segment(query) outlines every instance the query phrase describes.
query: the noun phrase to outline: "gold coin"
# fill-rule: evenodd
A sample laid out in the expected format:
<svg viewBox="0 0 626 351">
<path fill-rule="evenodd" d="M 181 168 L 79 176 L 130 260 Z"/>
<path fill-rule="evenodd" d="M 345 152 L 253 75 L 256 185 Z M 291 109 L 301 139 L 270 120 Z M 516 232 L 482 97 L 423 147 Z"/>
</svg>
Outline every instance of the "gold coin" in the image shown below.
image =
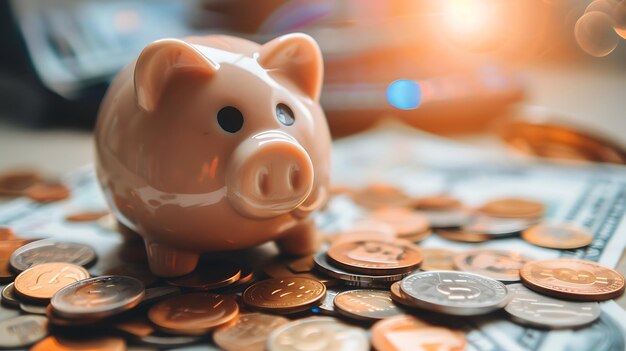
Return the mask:
<svg viewBox="0 0 626 351">
<path fill-rule="evenodd" d="M 583 301 L 599 301 L 611 299 L 620 296 L 624 291 L 624 278 L 621 274 L 614 270 L 594 262 L 576 259 L 555 259 L 549 260 L 533 261 L 525 264 L 520 271 L 521 282 L 529 288 L 543 294 L 559 298 Z"/>
<path fill-rule="evenodd" d="M 529 228 L 522 232 L 522 238 L 530 243 L 538 246 L 556 249 L 574 249 L 586 246 L 592 243 L 593 238 L 592 234 L 588 232 L 583 228 L 572 224 L 560 223 L 540 223 Z"/>
<path fill-rule="evenodd" d="M 531 260 L 518 252 L 512 251 L 508 251 L 488 250 L 484 249 L 482 250 L 473 250 L 457 254 L 454 258 L 454 264 L 457 269 L 462 271 L 474 273 L 489 277 L 504 282 L 510 282 L 519 281 L 519 270 L 523 265 Z"/>
<path fill-rule="evenodd" d="M 413 237 L 423 235 L 425 238 L 428 234 L 430 229 L 427 217 L 409 209 L 403 208 L 384 207 L 373 211 L 371 214 L 372 219 L 386 223 L 391 225 L 397 237 Z"/>
<path fill-rule="evenodd" d="M 532 219 L 542 217 L 546 207 L 540 202 L 534 200 L 521 198 L 504 198 L 490 201 L 482 206 L 479 211 L 489 216 L 504 218 L 517 218 Z"/>
<path fill-rule="evenodd" d="M 256 283 L 247 288 L 243 294 L 243 301 L 248 306 L 263 311 L 267 311 L 279 314 L 293 313 L 303 311 L 319 303 L 324 297 L 326 293 L 326 286 L 317 280 L 300 277 L 285 277 L 265 280 Z"/>
<path fill-rule="evenodd" d="M 52 262 L 48 263 L 43 263 L 32 267 L 24 271 L 17 276 L 15 280 L 15 290 L 17 295 L 24 298 L 47 303 L 56 292 L 65 286 L 90 277 L 89 271 L 80 266 L 68 263 Z"/>
<path fill-rule="evenodd" d="M 422 256 L 418 247 L 405 240 L 396 239 L 387 241 L 373 240 L 366 240 L 350 242 L 346 242 L 332 245 L 328 251 L 328 257 L 339 266 L 352 272 L 376 275 L 383 275 L 409 272 L 418 268 L 422 261 Z"/>
<path fill-rule="evenodd" d="M 334 306 L 339 313 L 347 317 L 364 321 L 371 322 L 401 314 L 402 312 L 393 302 L 389 291 L 365 289 L 344 291 L 334 297 Z"/>
<path fill-rule="evenodd" d="M 455 270 L 454 257 L 457 253 L 453 251 L 445 249 L 439 248 L 422 248 L 422 254 L 424 258 L 422 263 L 420 269 L 424 271 L 443 270 Z"/>
<path fill-rule="evenodd" d="M 71 339 L 54 336 L 49 336 L 36 344 L 30 348 L 30 351 L 122 351 L 126 350 L 126 343 L 124 339 L 119 337 L 93 337 L 78 339 Z"/>
<path fill-rule="evenodd" d="M 362 207 L 375 209 L 381 207 L 410 207 L 414 200 L 403 192 L 403 191 L 394 186 L 382 183 L 377 183 L 368 185 L 367 187 L 354 192 L 352 196 L 353 201 Z"/>
<path fill-rule="evenodd" d="M 160 302 L 150 308 L 148 312 L 148 319 L 159 329 L 170 334 L 198 335 L 207 333 L 207 332 L 232 321 L 238 316 L 239 309 L 234 297 L 229 295 L 222 295 L 207 293 L 190 293 L 176 296 Z"/>
<path fill-rule="evenodd" d="M 385 351 L 424 350 L 441 350 L 460 351 L 465 349 L 466 341 L 463 332 L 439 326 L 435 326 L 422 321 L 416 317 L 407 315 L 400 315 L 393 317 L 384 319 L 374 324 L 371 330 L 371 342 L 376 350 Z"/>
<path fill-rule="evenodd" d="M 227 326 L 221 327 L 214 331 L 213 335 L 213 339 L 218 346 L 227 351 L 261 351 L 265 350 L 266 343 L 269 336 L 274 330 L 288 323 L 290 321 L 283 317 L 259 313 L 248 313 L 241 314 L 236 322 Z"/>
</svg>

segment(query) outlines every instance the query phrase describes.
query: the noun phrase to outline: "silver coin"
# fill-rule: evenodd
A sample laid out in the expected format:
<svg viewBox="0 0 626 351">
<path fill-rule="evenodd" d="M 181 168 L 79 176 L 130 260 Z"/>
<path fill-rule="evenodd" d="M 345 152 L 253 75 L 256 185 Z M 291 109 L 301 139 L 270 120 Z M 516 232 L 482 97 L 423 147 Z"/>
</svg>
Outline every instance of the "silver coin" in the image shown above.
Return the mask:
<svg viewBox="0 0 626 351">
<path fill-rule="evenodd" d="M 222 349 L 228 351 L 238 351 L 242 350 L 249 351 L 264 351 L 268 338 L 272 331 L 290 322 L 287 318 L 260 313 L 244 313 L 239 315 L 236 322 L 227 326 L 217 328 L 213 333 L 213 341 Z"/>
<path fill-rule="evenodd" d="M 58 242 L 50 240 L 39 240 L 34 242 L 24 245 L 13 252 L 9 260 L 11 268 L 18 272 L 21 272 L 37 264 L 52 262 L 60 262 L 71 263 L 82 266 L 86 266 L 94 261 L 96 257 L 94 249 L 87 245 L 78 243 L 62 242 Z"/>
<path fill-rule="evenodd" d="M 46 317 L 34 315 L 23 315 L 0 321 L 0 347 L 5 348 L 22 348 L 31 345 L 45 337 L 48 333 L 48 322 Z"/>
<path fill-rule="evenodd" d="M 474 273 L 486 276 L 504 282 L 515 282 L 520 280 L 519 269 L 527 262 L 532 260 L 514 251 L 503 251 L 483 249 L 484 250 L 473 250 L 457 254 L 454 258 L 454 263 L 457 269 L 462 271 Z"/>
<path fill-rule="evenodd" d="M 503 237 L 515 235 L 528 228 L 536 222 L 536 220 L 500 218 L 496 218 L 483 215 L 477 215 L 470 218 L 468 222 L 462 226 L 462 230 L 468 232 L 485 234 L 494 237 Z"/>
<path fill-rule="evenodd" d="M 362 289 L 357 290 L 352 290 L 343 292 L 337 295 L 334 300 L 335 310 L 344 316 L 357 320 L 370 322 L 374 322 L 381 319 L 399 315 L 404 313 L 393 301 L 389 291 Z"/>
<path fill-rule="evenodd" d="M 30 314 L 45 315 L 46 315 L 46 306 L 37 305 L 26 303 L 21 303 L 20 302 L 19 307 L 22 311 Z"/>
<path fill-rule="evenodd" d="M 322 313 L 330 315 L 335 315 L 336 313 L 334 306 L 334 299 L 336 295 L 343 291 L 348 291 L 343 289 L 338 288 L 327 288 L 325 297 L 322 299 L 321 304 L 317 307 Z"/>
<path fill-rule="evenodd" d="M 326 351 L 330 350 L 335 351 L 368 351 L 370 348 L 368 337 L 364 329 L 351 326 L 340 321 L 332 317 L 312 317 L 293 321 L 277 329 L 271 333 L 268 339 L 267 346 L 268 351 Z"/>
<path fill-rule="evenodd" d="M 5 305 L 12 307 L 19 307 L 19 301 L 16 297 L 15 294 L 15 290 L 14 283 L 12 282 L 3 288 L 1 293 L 2 301 Z"/>
<path fill-rule="evenodd" d="M 169 349 L 188 346 L 189 345 L 195 344 L 206 339 L 206 336 L 189 336 L 175 335 L 177 336 L 169 335 L 150 335 L 142 337 L 132 338 L 141 344 L 146 346 L 150 346 L 158 348 Z"/>
<path fill-rule="evenodd" d="M 376 276 L 352 273 L 332 265 L 329 260 L 326 252 L 321 252 L 314 257 L 314 261 L 318 270 L 330 276 L 344 281 L 351 285 L 362 286 L 366 285 L 370 288 L 372 283 L 378 287 L 387 287 L 394 282 L 398 281 L 412 273 L 410 272 L 388 275 L 380 275 Z"/>
<path fill-rule="evenodd" d="M 539 294 L 527 288 L 521 284 L 512 284 L 507 286 L 511 299 L 505 308 L 505 310 L 511 317 L 515 321 L 521 324 L 538 327 L 549 328 L 553 329 L 560 328 L 573 328 L 583 326 L 591 323 L 600 318 L 601 310 L 599 302 L 575 302 L 562 300 Z"/>
<path fill-rule="evenodd" d="M 424 214 L 428 219 L 431 228 L 438 229 L 461 227 L 469 221 L 470 215 L 466 211 L 458 209 L 454 209 L 450 210 L 421 210 L 417 212 Z"/>
<path fill-rule="evenodd" d="M 466 316 L 486 314 L 505 306 L 508 301 L 506 285 L 494 279 L 471 273 L 451 271 L 430 271 L 413 274 L 403 279 L 400 285 L 401 289 L 412 301 L 415 306 L 424 309 L 452 315 Z"/>
<path fill-rule="evenodd" d="M 57 316 L 69 319 L 92 318 L 101 318 L 109 316 L 125 311 L 134 307 L 141 302 L 145 292 L 143 283 L 137 279 L 126 276 L 100 276 L 75 282 L 59 290 L 51 299 L 51 304 L 53 311 Z"/>
<path fill-rule="evenodd" d="M 181 289 L 179 287 L 171 286 L 164 286 L 160 287 L 157 287 L 145 289 L 144 295 L 139 305 L 144 305 L 160 301 L 175 295 L 179 295 L 181 293 Z"/>
</svg>

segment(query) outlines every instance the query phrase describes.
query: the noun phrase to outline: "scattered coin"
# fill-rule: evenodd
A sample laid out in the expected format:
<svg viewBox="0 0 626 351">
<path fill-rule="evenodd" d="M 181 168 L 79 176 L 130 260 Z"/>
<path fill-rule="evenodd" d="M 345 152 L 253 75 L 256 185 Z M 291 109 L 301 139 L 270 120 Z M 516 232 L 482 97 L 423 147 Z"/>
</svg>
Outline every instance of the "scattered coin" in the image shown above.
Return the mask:
<svg viewBox="0 0 626 351">
<path fill-rule="evenodd" d="M 287 267 L 294 273 L 304 273 L 312 271 L 315 266 L 314 260 L 313 259 L 313 255 L 308 255 L 303 257 L 299 258 L 287 263 Z"/>
<path fill-rule="evenodd" d="M 38 182 L 24 190 L 24 195 L 25 195 L 34 201 L 43 203 L 52 202 L 58 201 L 66 199 L 70 197 L 70 190 L 65 185 L 57 183 L 50 183 Z"/>
<path fill-rule="evenodd" d="M 41 180 L 40 174 L 35 171 L 25 169 L 21 170 L 17 169 L 0 174 L 0 195 L 5 196 L 19 196 L 23 194 L 24 190 Z"/>
<path fill-rule="evenodd" d="M 144 305 L 153 303 L 161 300 L 167 298 L 177 295 L 181 294 L 181 289 L 177 287 L 167 286 L 160 286 L 157 287 L 145 289 L 144 295 L 139 305 Z"/>
<path fill-rule="evenodd" d="M 413 271 L 418 268 L 422 260 L 422 256 L 418 248 L 409 242 L 398 239 L 391 241 L 380 241 L 372 240 L 348 242 L 333 245 L 328 249 L 327 256 L 337 265 L 345 269 L 359 273 L 378 275 L 383 275 L 394 274 Z"/>
<path fill-rule="evenodd" d="M 98 318 L 90 319 L 86 318 L 78 319 L 68 319 L 57 316 L 52 310 L 52 307 L 49 303 L 45 308 L 46 312 L 45 314 L 48 319 L 49 323 L 54 326 L 65 327 L 81 327 L 88 326 L 93 327 L 98 324 L 103 322 L 105 320 Z M 102 328 L 105 326 L 101 324 Z"/>
<path fill-rule="evenodd" d="M 220 288 L 233 284 L 241 277 L 241 268 L 233 264 L 229 264 L 228 262 L 201 262 L 193 272 L 186 275 L 167 279 L 168 283 L 175 286 L 183 287 L 202 290 L 208 290 Z"/>
<path fill-rule="evenodd" d="M 389 224 L 394 230 L 397 237 L 421 237 L 425 238 L 430 232 L 430 228 L 428 220 L 425 216 L 407 208 L 402 208 L 385 207 L 374 210 L 370 215 L 374 220 L 383 222 Z"/>
<path fill-rule="evenodd" d="M 0 227 L 0 241 L 18 239 L 12 229 L 8 227 Z"/>
<path fill-rule="evenodd" d="M 489 216 L 505 218 L 522 218 L 533 219 L 542 217 L 545 211 L 545 206 L 540 202 L 532 199 L 516 198 L 503 198 L 501 199 L 493 200 L 488 202 L 478 209 L 479 211 Z"/>
<path fill-rule="evenodd" d="M 337 294 L 334 300 L 335 309 L 341 314 L 347 317 L 362 321 L 373 322 L 385 318 L 401 314 L 402 312 L 392 301 L 389 291 L 373 290 L 362 290 L 353 290 L 347 291 Z"/>
<path fill-rule="evenodd" d="M 471 243 L 475 243 L 487 241 L 491 239 L 489 235 L 482 233 L 472 232 L 468 232 L 461 229 L 438 229 L 434 231 L 437 235 L 447 240 L 454 241 Z"/>
<path fill-rule="evenodd" d="M 271 332 L 289 322 L 289 320 L 283 317 L 259 313 L 248 313 L 240 315 L 237 321 L 233 324 L 216 329 L 213 334 L 213 340 L 219 347 L 227 351 L 261 351 L 265 350 L 266 343 Z"/>
<path fill-rule="evenodd" d="M 393 351 L 425 350 L 452 351 L 460 351 L 465 350 L 466 344 L 465 336 L 462 332 L 443 327 L 431 325 L 422 321 L 415 317 L 407 315 L 400 315 L 394 317 L 388 318 L 375 323 L 372 328 L 372 345 L 376 350 Z"/>
<path fill-rule="evenodd" d="M 59 290 L 64 287 L 75 282 L 88 278 L 91 275 L 82 267 L 69 263 L 53 262 L 39 264 L 24 271 L 17 276 L 15 280 L 15 286 L 16 296 L 43 303 L 47 303 L 52 296 Z"/>
<path fill-rule="evenodd" d="M 457 269 L 462 271 L 475 273 L 489 277 L 500 281 L 509 282 L 520 281 L 519 273 L 519 269 L 526 263 L 531 260 L 518 252 L 512 251 L 484 250 L 473 250 L 457 254 L 454 259 L 454 264 Z"/>
<path fill-rule="evenodd" d="M 404 306 L 415 307 L 410 297 L 409 297 L 402 291 L 400 286 L 402 284 L 399 280 L 398 282 L 394 282 L 390 287 L 390 296 L 394 302 Z"/>
<path fill-rule="evenodd" d="M 332 317 L 312 317 L 293 321 L 275 330 L 270 334 L 267 345 L 267 351 L 366 351 L 370 349 L 368 338 L 366 333 L 363 329 L 351 326 L 340 321 Z"/>
<path fill-rule="evenodd" d="M 467 223 L 466 223 L 461 227 L 464 232 L 473 233 L 477 233 L 487 235 L 490 239 L 511 236 L 519 233 L 534 224 L 534 221 L 528 219 L 512 218 L 499 218 L 480 215 L 470 218 Z"/>
<path fill-rule="evenodd" d="M 125 276 L 101 276 L 82 280 L 64 287 L 54 294 L 51 300 L 51 305 L 54 313 L 60 317 L 72 319 L 91 318 L 104 318 L 124 311 L 132 308 L 139 304 L 144 296 L 144 285 L 138 280 L 134 278 Z"/>
<path fill-rule="evenodd" d="M 174 349 L 181 348 L 192 345 L 197 344 L 204 342 L 207 342 L 206 336 L 200 335 L 188 336 L 190 335 L 150 335 L 146 336 L 137 338 L 137 343 L 149 347 L 154 347 L 158 349 Z"/>
<path fill-rule="evenodd" d="M 30 314 L 45 315 L 47 314 L 47 311 L 46 306 L 30 304 L 28 303 L 21 302 L 20 304 L 19 302 L 19 307 L 22 311 Z"/>
<path fill-rule="evenodd" d="M 71 222 L 91 222 L 99 220 L 101 218 L 110 214 L 110 211 L 106 210 L 101 211 L 89 211 L 73 213 L 66 216 L 64 220 Z"/>
<path fill-rule="evenodd" d="M 276 278 L 260 281 L 255 283 L 246 289 L 243 294 L 243 301 L 248 306 L 262 311 L 266 311 L 279 314 L 284 314 L 300 312 L 308 309 L 312 306 L 317 305 L 323 298 L 326 292 L 325 286 L 317 280 L 299 277 L 286 277 L 284 278 Z"/>
<path fill-rule="evenodd" d="M 332 265 L 325 251 L 315 255 L 316 268 L 322 272 L 352 285 L 365 287 L 366 286 L 374 287 L 376 286 L 385 287 L 396 281 L 400 280 L 412 272 L 407 272 L 388 275 L 370 275 L 354 273 Z"/>
<path fill-rule="evenodd" d="M 115 324 L 114 328 L 117 330 L 134 337 L 143 337 L 151 335 L 155 333 L 155 329 L 150 323 L 144 315 L 137 315 L 132 318 L 123 320 Z"/>
<path fill-rule="evenodd" d="M 34 315 L 22 315 L 0 321 L 0 347 L 5 348 L 23 348 L 33 344 L 42 339 L 48 334 L 48 322 L 46 317 Z"/>
<path fill-rule="evenodd" d="M 319 308 L 320 312 L 330 315 L 335 315 L 336 313 L 334 305 L 334 299 L 336 295 L 351 288 L 347 287 L 334 287 L 332 288 L 327 288 L 326 295 L 322 300 L 319 306 L 312 308 Z"/>
<path fill-rule="evenodd" d="M 299 277 L 317 280 L 323 283 L 327 287 L 336 285 L 337 281 L 322 275 L 315 271 L 304 273 L 295 273 L 287 267 L 289 266 L 284 260 L 280 259 L 265 264 L 262 268 L 264 273 L 268 276 L 272 278 Z"/>
<path fill-rule="evenodd" d="M 444 211 L 456 209 L 460 208 L 462 204 L 458 199 L 445 195 L 439 195 L 435 196 L 431 196 L 416 198 L 414 208 L 418 210 L 433 211 Z"/>
<path fill-rule="evenodd" d="M 59 242 L 45 239 L 47 240 L 38 240 L 22 246 L 11 254 L 10 259 L 10 264 L 13 269 L 18 272 L 22 272 L 29 268 L 42 263 L 53 262 L 63 262 L 70 263 L 81 266 L 86 266 L 93 262 L 96 258 L 96 254 L 93 248 L 87 245 L 83 244 L 67 242 Z"/>
<path fill-rule="evenodd" d="M 390 185 L 382 183 L 376 183 L 354 192 L 352 196 L 353 201 L 359 205 L 366 208 L 393 207 L 407 207 L 411 206 L 414 200 L 403 192 L 402 190 Z"/>
<path fill-rule="evenodd" d="M 466 316 L 485 314 L 504 307 L 508 301 L 506 286 L 500 282 L 490 278 L 471 273 L 447 271 L 432 271 L 413 274 L 403 279 L 400 286 L 402 291 L 411 299 L 414 306 L 427 310 L 453 315 Z"/>
<path fill-rule="evenodd" d="M 586 325 L 592 323 L 600 317 L 601 311 L 600 306 L 598 302 L 574 302 L 556 299 L 535 292 L 518 283 L 508 285 L 507 288 L 511 296 L 511 300 L 504 309 L 518 323 L 535 327 L 555 329 L 556 328 L 574 328 Z"/>
<path fill-rule="evenodd" d="M 556 249 L 575 249 L 589 245 L 593 239 L 593 235 L 583 228 L 572 224 L 558 223 L 540 223 L 529 228 L 522 233 L 522 238 L 531 243 L 538 246 Z"/>
<path fill-rule="evenodd" d="M 620 296 L 624 291 L 624 278 L 621 274 L 614 270 L 591 261 L 564 258 L 549 260 L 533 261 L 525 264 L 520 271 L 521 280 L 525 286 L 542 294 L 565 299 L 584 301 L 601 301 L 610 299 Z"/>
<path fill-rule="evenodd" d="M 159 329 L 172 334 L 195 335 L 203 334 L 218 327 L 234 320 L 238 315 L 239 309 L 234 297 L 227 295 L 221 295 L 206 293 L 189 293 L 176 296 L 160 302 L 150 308 L 148 315 L 149 320 Z"/>
<path fill-rule="evenodd" d="M 333 245 L 345 242 L 350 242 L 362 240 L 392 240 L 396 238 L 396 235 L 393 227 L 386 223 L 369 220 L 367 221 L 360 221 L 349 229 L 333 234 L 330 238 L 330 244 Z"/>
<path fill-rule="evenodd" d="M 11 240 L 6 240 L 0 241 L 0 282 L 5 282 L 13 280 L 14 274 L 10 268 L 9 262 L 12 253 L 19 248 L 31 242 L 31 240 L 23 239 L 15 239 Z"/>
<path fill-rule="evenodd" d="M 423 256 L 423 261 L 420 267 L 420 269 L 424 271 L 443 270 L 455 270 L 456 268 L 453 261 L 455 256 L 457 252 L 441 248 L 423 248 L 421 252 Z"/>
<path fill-rule="evenodd" d="M 420 210 L 419 212 L 427 218 L 432 229 L 436 229 L 457 228 L 462 226 L 468 223 L 471 218 L 470 213 L 462 208 L 457 209 L 443 210 Z"/>
<path fill-rule="evenodd" d="M 57 351 L 124 351 L 127 349 L 125 339 L 118 337 L 93 337 L 77 339 L 62 338 L 55 336 L 50 336 L 35 344 L 29 351 L 48 351 L 52 350 Z"/>
<path fill-rule="evenodd" d="M 3 303 L 8 306 L 15 307 L 19 307 L 19 300 L 16 298 L 15 293 L 14 283 L 10 283 L 2 289 L 1 295 L 2 297 L 2 303 Z"/>
</svg>

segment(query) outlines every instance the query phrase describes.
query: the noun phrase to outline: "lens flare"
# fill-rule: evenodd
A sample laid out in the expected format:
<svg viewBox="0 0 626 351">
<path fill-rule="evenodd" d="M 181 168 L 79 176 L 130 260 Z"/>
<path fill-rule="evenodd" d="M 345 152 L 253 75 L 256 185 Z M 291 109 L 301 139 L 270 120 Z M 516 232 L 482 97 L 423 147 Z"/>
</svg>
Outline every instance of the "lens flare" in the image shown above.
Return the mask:
<svg viewBox="0 0 626 351">
<path fill-rule="evenodd" d="M 386 92 L 388 102 L 395 107 L 402 110 L 408 110 L 417 108 L 421 104 L 422 98 L 422 90 L 420 85 L 418 82 L 410 80 L 396 80 L 389 85 Z"/>
</svg>

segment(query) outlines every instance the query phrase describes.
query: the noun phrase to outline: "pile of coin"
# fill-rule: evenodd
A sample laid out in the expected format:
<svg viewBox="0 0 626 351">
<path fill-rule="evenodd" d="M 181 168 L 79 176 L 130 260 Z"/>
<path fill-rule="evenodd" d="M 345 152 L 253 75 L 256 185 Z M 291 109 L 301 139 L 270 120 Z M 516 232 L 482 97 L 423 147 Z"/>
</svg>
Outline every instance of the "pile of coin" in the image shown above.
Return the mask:
<svg viewBox="0 0 626 351">
<path fill-rule="evenodd" d="M 517 236 L 538 247 L 560 250 L 580 247 L 591 244 L 592 236 L 588 231 L 571 223 L 552 223 L 542 221 L 546 208 L 539 200 L 501 197 L 472 208 L 452 197 L 444 195 L 415 198 L 388 184 L 376 184 L 357 191 L 346 189 L 337 193 L 350 196 L 367 214 L 351 228 L 329 236 L 318 252 L 306 257 L 274 256 L 256 266 L 245 253 L 203 257 L 195 271 L 185 276 L 162 279 L 149 279 L 121 274 L 93 275 L 97 250 L 88 245 L 51 239 L 35 240 L 21 238 L 9 228 L 0 228 L 0 277 L 7 284 L 3 289 L 0 322 L 0 348 L 27 348 L 34 350 L 122 350 L 136 346 L 145 349 L 177 348 L 192 345 L 213 345 L 226 351 L 257 350 L 365 350 L 392 351 L 409 349 L 464 350 L 468 343 L 457 317 L 474 318 L 487 314 L 501 318 L 506 315 L 515 323 L 538 328 L 575 328 L 592 323 L 600 317 L 600 301 L 615 298 L 624 292 L 624 277 L 617 272 L 594 262 L 572 259 L 537 260 L 525 253 L 489 249 L 451 250 L 445 247 L 422 247 L 419 243 L 433 233 L 443 239 L 470 243 Z M 75 222 L 96 221 L 106 215 L 107 211 L 86 211 L 65 215 L 64 220 Z"/>
</svg>

